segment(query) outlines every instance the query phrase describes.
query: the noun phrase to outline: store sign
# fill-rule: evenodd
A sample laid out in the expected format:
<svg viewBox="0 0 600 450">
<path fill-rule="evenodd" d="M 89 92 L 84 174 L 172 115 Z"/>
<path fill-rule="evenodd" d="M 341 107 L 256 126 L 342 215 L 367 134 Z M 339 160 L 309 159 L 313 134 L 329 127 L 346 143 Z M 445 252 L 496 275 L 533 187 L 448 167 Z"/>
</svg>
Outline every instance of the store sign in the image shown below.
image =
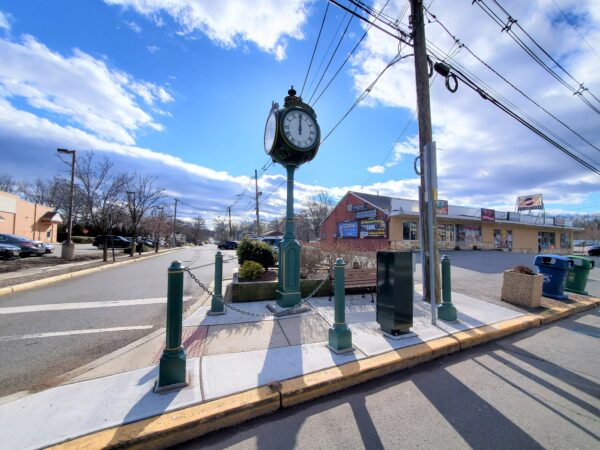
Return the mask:
<svg viewBox="0 0 600 450">
<path fill-rule="evenodd" d="M 380 219 L 374 220 L 362 220 L 360 223 L 360 238 L 373 237 L 385 237 L 386 231 L 385 221 Z"/>
<path fill-rule="evenodd" d="M 543 205 L 542 194 L 533 194 L 535 195 L 521 196 L 517 197 L 517 211 L 529 210 L 542 209 L 545 207 Z"/>
<path fill-rule="evenodd" d="M 446 200 L 436 200 L 436 207 L 437 215 L 448 215 L 448 201 Z"/>
<path fill-rule="evenodd" d="M 481 220 L 484 221 L 495 221 L 495 210 L 491 209 L 481 208 Z"/>
<path fill-rule="evenodd" d="M 352 211 L 354 212 L 359 211 L 363 211 L 368 209 L 369 208 L 367 204 L 366 203 L 364 204 L 360 204 L 352 205 Z"/>
<path fill-rule="evenodd" d="M 337 238 L 354 238 L 358 237 L 358 222 L 354 221 L 350 222 L 337 223 Z"/>
<path fill-rule="evenodd" d="M 355 213 L 355 218 L 358 219 L 374 219 L 376 216 L 376 210 L 374 209 L 369 209 L 371 210 L 359 211 Z"/>
</svg>

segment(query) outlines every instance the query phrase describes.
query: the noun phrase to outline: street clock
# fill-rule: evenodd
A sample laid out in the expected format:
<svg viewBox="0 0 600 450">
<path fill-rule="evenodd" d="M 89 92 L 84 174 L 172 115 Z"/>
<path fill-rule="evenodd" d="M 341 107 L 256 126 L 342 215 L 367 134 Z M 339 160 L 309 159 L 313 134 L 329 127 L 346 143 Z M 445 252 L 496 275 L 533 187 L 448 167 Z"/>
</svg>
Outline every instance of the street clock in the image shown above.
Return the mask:
<svg viewBox="0 0 600 450">
<path fill-rule="evenodd" d="M 302 101 L 301 97 L 296 96 L 296 92 L 292 87 L 285 98 L 284 107 L 280 109 L 278 103 L 273 103 L 265 126 L 264 139 L 265 151 L 273 161 L 285 166 L 290 165 L 298 166 L 313 159 L 316 155 L 320 144 L 320 128 L 316 119 L 316 114 L 310 106 Z"/>
</svg>

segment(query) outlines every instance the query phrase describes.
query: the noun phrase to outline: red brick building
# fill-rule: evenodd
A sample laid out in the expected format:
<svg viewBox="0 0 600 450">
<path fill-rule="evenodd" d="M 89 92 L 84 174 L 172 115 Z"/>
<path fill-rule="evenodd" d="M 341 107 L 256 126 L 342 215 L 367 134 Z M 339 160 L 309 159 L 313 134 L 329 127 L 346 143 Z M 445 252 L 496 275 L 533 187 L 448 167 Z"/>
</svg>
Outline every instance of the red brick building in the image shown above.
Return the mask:
<svg viewBox="0 0 600 450">
<path fill-rule="evenodd" d="M 391 208 L 391 201 L 390 197 L 359 193 L 349 191 L 338 203 L 333 210 L 324 220 L 321 225 L 321 241 L 332 244 L 336 242 L 349 244 L 356 248 L 367 250 L 376 250 L 388 247 L 388 215 Z"/>
</svg>

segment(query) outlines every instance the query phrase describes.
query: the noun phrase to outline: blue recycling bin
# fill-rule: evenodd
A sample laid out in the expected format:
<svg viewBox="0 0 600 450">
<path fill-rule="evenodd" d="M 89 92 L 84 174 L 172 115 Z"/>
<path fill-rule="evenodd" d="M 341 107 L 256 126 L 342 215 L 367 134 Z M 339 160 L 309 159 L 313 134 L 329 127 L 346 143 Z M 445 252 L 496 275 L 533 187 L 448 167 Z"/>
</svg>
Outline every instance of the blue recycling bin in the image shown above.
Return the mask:
<svg viewBox="0 0 600 450">
<path fill-rule="evenodd" d="M 537 268 L 539 273 L 544 275 L 543 290 L 543 296 L 559 300 L 568 300 L 568 297 L 563 294 L 568 273 L 573 267 L 573 261 L 565 256 L 550 254 L 540 254 L 535 257 L 534 264 Z"/>
</svg>

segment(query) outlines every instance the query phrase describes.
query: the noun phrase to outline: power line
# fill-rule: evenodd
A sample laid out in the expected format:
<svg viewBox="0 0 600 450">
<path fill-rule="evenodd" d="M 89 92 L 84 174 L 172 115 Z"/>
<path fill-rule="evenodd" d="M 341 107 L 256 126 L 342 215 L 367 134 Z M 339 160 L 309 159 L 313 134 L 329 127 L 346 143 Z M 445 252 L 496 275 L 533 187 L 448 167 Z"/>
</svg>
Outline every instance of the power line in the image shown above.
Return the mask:
<svg viewBox="0 0 600 450">
<path fill-rule="evenodd" d="M 515 85 L 505 77 L 478 56 L 465 44 L 458 39 L 439 19 L 426 8 L 425 9 L 426 13 L 433 19 L 430 23 L 436 23 L 443 28 L 443 29 L 455 42 L 458 45 L 466 50 L 478 61 L 495 74 L 510 86 L 543 111 L 554 119 L 596 150 L 600 151 L 600 149 L 556 116 L 534 100 L 521 89 Z"/>
<path fill-rule="evenodd" d="M 349 19 L 346 25 L 330 58 L 313 92 L 308 101 L 309 105 L 310 104 L 320 85 L 332 62 L 345 36 L 354 17 L 354 15 L 350 15 Z M 356 12 L 356 7 L 355 10 Z"/>
<path fill-rule="evenodd" d="M 321 97 L 329 87 L 353 54 L 364 39 L 366 37 L 372 26 L 370 23 L 361 37 L 353 48 L 348 54 L 344 61 L 339 67 L 333 76 L 312 104 L 311 106 L 314 107 Z M 386 8 L 390 1 L 391 0 L 387 0 L 383 7 L 379 12 L 379 14 L 383 13 L 384 9 Z"/>
<path fill-rule="evenodd" d="M 480 87 L 472 80 L 459 70 L 450 66 L 449 68 L 456 77 L 462 81 L 470 88 L 476 92 L 484 99 L 489 101 L 497 107 L 509 115 L 543 139 L 594 173 L 600 176 L 600 170 L 576 155 L 541 131 L 532 125 L 519 115 L 503 104 Z"/>
<path fill-rule="evenodd" d="M 315 54 L 320 38 L 328 11 L 329 7 L 329 3 L 327 3 L 318 35 L 317 39 L 315 43 L 310 61 L 305 77 L 300 96 L 302 96 L 307 79 L 310 71 Z"/>
<path fill-rule="evenodd" d="M 475 0 L 473 3 L 477 4 L 489 17 L 501 27 L 501 31 L 506 31 L 509 36 L 536 62 L 551 76 L 568 89 L 596 113 L 600 114 L 600 109 L 591 103 L 584 95 L 585 91 L 600 103 L 600 100 L 581 83 L 580 83 L 540 45 L 525 31 L 523 27 L 499 5 L 507 16 L 506 24 L 483 0 Z M 550 59 L 578 85 L 577 89 L 572 86 L 545 62 L 511 29 L 514 24 Z M 497 5 L 497 1 L 493 0 Z"/>
</svg>

